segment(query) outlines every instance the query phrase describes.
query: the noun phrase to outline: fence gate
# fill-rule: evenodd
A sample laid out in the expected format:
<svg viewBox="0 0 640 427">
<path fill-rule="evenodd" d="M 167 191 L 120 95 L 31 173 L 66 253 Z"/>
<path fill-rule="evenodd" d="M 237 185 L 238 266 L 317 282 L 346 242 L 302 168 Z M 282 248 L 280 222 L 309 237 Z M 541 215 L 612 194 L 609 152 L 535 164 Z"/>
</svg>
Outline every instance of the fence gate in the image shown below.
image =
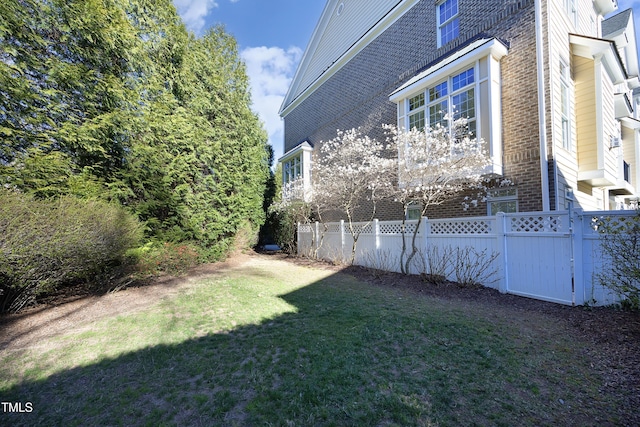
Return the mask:
<svg viewBox="0 0 640 427">
<path fill-rule="evenodd" d="M 503 219 L 506 261 L 505 269 L 507 292 L 518 295 L 564 304 L 571 304 L 575 302 L 573 291 L 574 283 L 572 279 L 572 262 L 573 258 L 572 239 L 568 215 L 525 215 L 511 214 Z"/>
</svg>

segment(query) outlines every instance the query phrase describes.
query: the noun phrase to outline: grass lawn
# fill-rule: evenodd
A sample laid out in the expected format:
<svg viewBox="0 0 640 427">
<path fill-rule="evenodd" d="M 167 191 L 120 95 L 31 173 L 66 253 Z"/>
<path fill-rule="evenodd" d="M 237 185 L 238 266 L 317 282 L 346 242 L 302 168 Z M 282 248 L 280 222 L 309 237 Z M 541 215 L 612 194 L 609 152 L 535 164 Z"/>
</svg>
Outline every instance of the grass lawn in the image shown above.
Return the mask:
<svg viewBox="0 0 640 427">
<path fill-rule="evenodd" d="M 122 315 L 91 320 L 29 346 L 0 348 L 0 402 L 32 402 L 32 412 L 18 414 L 0 413 L 0 425 L 153 425 L 259 425 L 292 426 L 399 425 L 404 426 L 511 425 L 624 425 L 620 397 L 601 392 L 604 380 L 592 367 L 586 344 L 573 337 L 569 328 L 544 315 L 500 308 L 489 310 L 484 305 L 417 295 L 410 291 L 365 284 L 346 274 L 300 266 L 262 256 L 252 256 L 240 265 L 221 274 L 192 281 L 178 293 Z"/>
</svg>

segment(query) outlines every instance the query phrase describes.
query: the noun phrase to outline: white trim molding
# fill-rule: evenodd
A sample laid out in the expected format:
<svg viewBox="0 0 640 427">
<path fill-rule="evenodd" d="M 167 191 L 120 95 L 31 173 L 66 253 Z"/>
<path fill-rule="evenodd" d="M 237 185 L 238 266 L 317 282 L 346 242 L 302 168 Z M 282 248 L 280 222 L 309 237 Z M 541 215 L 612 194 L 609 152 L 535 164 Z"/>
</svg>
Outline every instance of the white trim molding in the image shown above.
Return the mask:
<svg viewBox="0 0 640 427">
<path fill-rule="evenodd" d="M 334 8 L 330 5 L 336 1 L 332 0 L 327 5 L 319 23 L 315 30 L 308 48 L 305 52 L 299 67 L 289 88 L 279 112 L 280 116 L 284 117 L 294 109 L 338 71 L 374 40 L 404 15 L 408 11 L 421 0 L 408 0 L 400 1 L 381 19 L 342 55 L 337 59 L 306 88 L 299 87 L 302 78 L 313 57 L 314 52 L 318 45 L 320 36 L 327 25 Z"/>
</svg>

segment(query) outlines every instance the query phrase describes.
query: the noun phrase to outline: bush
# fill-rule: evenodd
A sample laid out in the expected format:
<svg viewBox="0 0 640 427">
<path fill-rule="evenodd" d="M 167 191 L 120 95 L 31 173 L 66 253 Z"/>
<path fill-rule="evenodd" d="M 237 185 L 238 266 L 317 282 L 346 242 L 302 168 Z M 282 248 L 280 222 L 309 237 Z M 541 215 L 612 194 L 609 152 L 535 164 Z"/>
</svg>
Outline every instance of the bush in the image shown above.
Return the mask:
<svg viewBox="0 0 640 427">
<path fill-rule="evenodd" d="M 269 209 L 267 220 L 268 231 L 273 237 L 276 244 L 286 252 L 290 254 L 297 254 L 297 229 L 298 223 L 308 222 L 311 214 L 309 205 L 302 202 L 294 202 L 292 203 L 275 203 Z"/>
<path fill-rule="evenodd" d="M 418 251 L 419 256 L 414 262 L 422 277 L 428 282 L 436 284 L 443 284 L 448 282 L 447 276 L 453 276 L 457 285 L 463 287 L 489 286 L 499 280 L 499 273 L 494 261 L 500 256 L 497 252 L 490 252 L 486 249 L 478 250 L 471 246 L 457 247 L 448 246 L 442 247 L 428 245 L 426 249 Z"/>
<path fill-rule="evenodd" d="M 624 298 L 622 305 L 631 309 L 640 310 L 640 209 L 633 217 L 602 217 L 597 220 L 596 225 L 601 237 L 601 243 L 606 267 L 602 273 L 597 274 L 597 278 L 602 285 L 612 290 Z"/>
<path fill-rule="evenodd" d="M 137 274 L 143 277 L 155 276 L 163 273 L 168 274 L 181 274 L 198 264 L 201 260 L 201 251 L 199 247 L 190 243 L 175 243 L 169 242 L 161 243 L 149 242 L 143 246 L 127 251 L 127 257 L 130 263 L 135 264 L 135 269 Z"/>
<path fill-rule="evenodd" d="M 34 301 L 40 295 L 58 290 L 64 286 L 89 280 L 121 263 L 127 250 L 140 244 L 143 230 L 139 221 L 121 207 L 97 200 L 82 200 L 67 196 L 56 200 L 38 200 L 22 195 L 2 190 L 0 196 L 0 277 L 0 311 L 17 311 Z"/>
</svg>

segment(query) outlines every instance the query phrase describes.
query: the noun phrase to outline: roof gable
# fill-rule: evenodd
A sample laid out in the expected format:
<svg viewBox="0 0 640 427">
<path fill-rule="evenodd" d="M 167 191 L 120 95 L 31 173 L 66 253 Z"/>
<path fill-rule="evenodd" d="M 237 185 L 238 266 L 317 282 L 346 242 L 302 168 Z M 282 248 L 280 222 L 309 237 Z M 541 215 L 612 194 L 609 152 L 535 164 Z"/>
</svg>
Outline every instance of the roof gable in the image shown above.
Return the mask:
<svg viewBox="0 0 640 427">
<path fill-rule="evenodd" d="M 282 105 L 281 114 L 312 85 L 330 69 L 336 66 L 341 58 L 362 46 L 365 36 L 370 35 L 374 30 L 390 25 L 387 21 L 396 19 L 392 13 L 395 9 L 407 10 L 417 1 L 413 0 L 377 0 L 373 2 L 369 0 L 328 0 L 324 10 L 307 47 Z"/>
<path fill-rule="evenodd" d="M 614 41 L 618 50 L 627 72 L 631 76 L 638 77 L 640 74 L 640 68 L 638 62 L 637 43 L 635 31 L 633 14 L 632 9 L 628 9 L 602 21 L 602 37 Z"/>
<path fill-rule="evenodd" d="M 605 39 L 607 36 L 617 32 L 625 30 L 631 18 L 632 14 L 632 9 L 627 9 L 602 21 L 602 34 Z"/>
</svg>

